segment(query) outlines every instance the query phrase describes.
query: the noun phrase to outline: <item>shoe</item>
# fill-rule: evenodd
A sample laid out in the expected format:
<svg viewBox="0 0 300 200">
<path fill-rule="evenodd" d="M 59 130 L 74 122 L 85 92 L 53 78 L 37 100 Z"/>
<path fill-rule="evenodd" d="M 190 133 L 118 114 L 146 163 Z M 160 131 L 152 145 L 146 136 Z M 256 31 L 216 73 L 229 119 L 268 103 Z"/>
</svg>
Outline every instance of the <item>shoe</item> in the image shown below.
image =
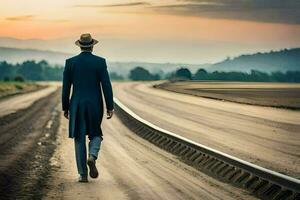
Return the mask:
<svg viewBox="0 0 300 200">
<path fill-rule="evenodd" d="M 86 176 L 85 176 L 80 175 L 78 179 L 78 182 L 85 183 L 89 182 L 88 181 L 88 177 Z"/>
<path fill-rule="evenodd" d="M 90 174 L 89 172 L 91 178 L 97 178 L 99 174 L 98 175 L 98 171 L 96 167 L 96 162 L 94 157 L 93 156 L 89 156 L 88 160 L 87 161 L 88 167 L 89 165 L 90 172 Z"/>
</svg>

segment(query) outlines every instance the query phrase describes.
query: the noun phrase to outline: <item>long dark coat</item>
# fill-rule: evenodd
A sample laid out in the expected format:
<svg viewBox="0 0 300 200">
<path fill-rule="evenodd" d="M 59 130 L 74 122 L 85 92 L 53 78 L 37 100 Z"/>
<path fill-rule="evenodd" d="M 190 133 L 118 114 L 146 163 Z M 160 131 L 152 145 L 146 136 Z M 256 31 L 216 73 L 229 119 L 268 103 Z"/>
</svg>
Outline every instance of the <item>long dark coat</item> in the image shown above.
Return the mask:
<svg viewBox="0 0 300 200">
<path fill-rule="evenodd" d="M 101 87 L 104 94 L 107 110 L 113 110 L 113 97 L 112 88 L 105 59 L 94 55 L 89 52 L 83 52 L 76 56 L 68 59 L 67 58 L 63 74 L 62 103 L 62 107 L 63 111 L 70 111 L 69 120 L 69 137 L 72 138 L 76 137 L 80 133 L 84 132 L 91 138 L 95 136 L 102 136 L 101 124 L 103 116 L 103 103 Z M 71 100 L 69 99 L 71 87 L 72 85 L 72 95 Z"/>
</svg>

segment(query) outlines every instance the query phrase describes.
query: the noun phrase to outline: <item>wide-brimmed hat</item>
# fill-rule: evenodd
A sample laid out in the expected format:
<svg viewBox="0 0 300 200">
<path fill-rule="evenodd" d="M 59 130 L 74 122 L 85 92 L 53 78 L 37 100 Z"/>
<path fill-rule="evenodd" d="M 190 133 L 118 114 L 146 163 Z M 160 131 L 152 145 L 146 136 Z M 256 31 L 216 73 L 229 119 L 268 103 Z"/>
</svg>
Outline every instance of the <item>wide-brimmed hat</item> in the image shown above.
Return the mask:
<svg viewBox="0 0 300 200">
<path fill-rule="evenodd" d="M 93 46 L 98 43 L 98 41 L 92 38 L 91 34 L 87 33 L 83 34 L 79 37 L 81 38 L 75 42 L 76 45 L 80 47 L 89 47 Z"/>
</svg>

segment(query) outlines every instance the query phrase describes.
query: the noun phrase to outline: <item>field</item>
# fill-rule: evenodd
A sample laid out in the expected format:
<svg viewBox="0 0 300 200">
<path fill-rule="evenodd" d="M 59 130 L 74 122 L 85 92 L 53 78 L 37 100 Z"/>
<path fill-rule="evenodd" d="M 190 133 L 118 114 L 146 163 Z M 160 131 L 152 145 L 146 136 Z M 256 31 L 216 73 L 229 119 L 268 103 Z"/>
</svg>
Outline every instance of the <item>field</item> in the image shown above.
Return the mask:
<svg viewBox="0 0 300 200">
<path fill-rule="evenodd" d="M 235 102 L 254 105 L 268 106 L 273 107 L 295 109 L 300 109 L 300 84 L 282 83 L 270 83 L 238 82 L 205 82 L 183 81 L 181 82 L 174 82 L 176 83 L 166 82 L 155 86 L 155 87 L 175 92 L 193 95 L 197 96 L 225 101 Z"/>
<path fill-rule="evenodd" d="M 1 98 L 12 95 L 22 93 L 33 91 L 34 91 L 43 87 L 45 87 L 38 84 L 30 82 L 0 82 L 0 98 Z"/>
</svg>

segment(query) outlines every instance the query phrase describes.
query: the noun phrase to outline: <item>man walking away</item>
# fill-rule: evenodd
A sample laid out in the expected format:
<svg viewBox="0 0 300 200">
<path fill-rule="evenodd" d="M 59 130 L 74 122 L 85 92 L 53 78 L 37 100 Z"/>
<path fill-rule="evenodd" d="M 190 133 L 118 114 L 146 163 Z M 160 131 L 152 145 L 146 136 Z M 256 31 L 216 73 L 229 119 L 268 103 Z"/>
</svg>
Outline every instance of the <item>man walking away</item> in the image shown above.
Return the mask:
<svg viewBox="0 0 300 200">
<path fill-rule="evenodd" d="M 74 138 L 75 146 L 76 163 L 79 175 L 79 182 L 88 182 L 88 172 L 87 165 L 89 166 L 90 178 L 98 178 L 98 171 L 96 167 L 96 162 L 101 143 L 103 139 L 102 136 L 101 124 L 103 116 L 103 101 L 101 87 L 104 95 L 107 111 L 107 119 L 110 119 L 113 115 L 114 108 L 112 87 L 108 73 L 105 59 L 92 54 L 93 46 L 99 42 L 92 38 L 90 34 L 82 34 L 79 40 L 74 43 L 81 48 L 81 53 L 78 55 L 66 60 L 63 76 L 62 101 L 62 108 L 64 112 L 64 116 L 69 120 L 69 137 Z M 87 160 L 86 149 L 86 134 L 89 139 L 89 154 Z M 72 87 L 72 94 L 71 99 L 69 99 L 71 87 Z"/>
</svg>

